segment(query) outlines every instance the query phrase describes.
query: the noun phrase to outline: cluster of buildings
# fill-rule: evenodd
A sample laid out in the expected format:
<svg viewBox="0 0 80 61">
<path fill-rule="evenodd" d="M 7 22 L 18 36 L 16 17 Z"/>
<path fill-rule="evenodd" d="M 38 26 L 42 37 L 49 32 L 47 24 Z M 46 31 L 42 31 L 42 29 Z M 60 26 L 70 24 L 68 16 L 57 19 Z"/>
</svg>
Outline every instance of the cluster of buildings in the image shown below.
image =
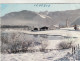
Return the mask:
<svg viewBox="0 0 80 61">
<path fill-rule="evenodd" d="M 52 30 L 60 28 L 57 26 L 49 26 L 51 27 L 45 26 L 39 27 L 27 26 L 21 26 L 17 25 L 19 26 L 13 25 L 15 26 L 6 25 L 2 25 L 1 28 L 3 30 L 8 29 L 8 30 L 12 29 L 17 30 L 24 30 L 37 31 L 41 31 Z"/>
</svg>

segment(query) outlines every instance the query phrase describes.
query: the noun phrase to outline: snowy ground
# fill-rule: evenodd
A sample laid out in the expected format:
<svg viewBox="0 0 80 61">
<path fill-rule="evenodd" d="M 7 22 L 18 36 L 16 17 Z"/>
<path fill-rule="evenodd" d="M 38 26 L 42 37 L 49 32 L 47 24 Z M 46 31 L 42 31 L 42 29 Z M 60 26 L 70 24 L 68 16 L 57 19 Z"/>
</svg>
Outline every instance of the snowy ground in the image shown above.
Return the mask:
<svg viewBox="0 0 80 61">
<path fill-rule="evenodd" d="M 45 53 L 46 52 L 41 52 L 27 53 L 13 54 L 1 54 L 1 58 L 0 56 L 1 60 L 2 61 L 74 61 L 74 60 L 77 61 L 77 60 L 74 59 L 76 58 L 73 58 L 72 54 L 71 49 L 67 49 L 65 50 L 55 50 Z M 6 30 L 3 32 L 20 32 L 28 34 L 40 34 L 53 35 L 59 35 L 69 37 L 71 38 L 68 40 L 64 39 L 60 40 L 48 40 L 49 46 L 46 48 L 50 49 L 48 48 L 53 49 L 57 48 L 56 45 L 60 42 L 65 40 L 66 41 L 74 41 L 74 45 L 80 44 L 80 30 L 78 31 L 76 31 L 72 28 L 61 28 L 63 29 L 56 30 L 42 31 L 34 32 L 28 31 L 24 31 L 10 30 Z M 79 59 L 78 61 L 79 61 L 80 61 Z"/>
<path fill-rule="evenodd" d="M 30 53 L 16 54 L 6 54 L 2 55 L 1 59 L 2 57 L 2 60 L 0 61 L 51 61 L 58 60 L 63 57 L 65 56 L 66 58 L 67 52 L 71 52 L 68 50 L 61 51 L 55 50 L 57 51 L 54 51 L 46 53 L 40 52 Z"/>
</svg>

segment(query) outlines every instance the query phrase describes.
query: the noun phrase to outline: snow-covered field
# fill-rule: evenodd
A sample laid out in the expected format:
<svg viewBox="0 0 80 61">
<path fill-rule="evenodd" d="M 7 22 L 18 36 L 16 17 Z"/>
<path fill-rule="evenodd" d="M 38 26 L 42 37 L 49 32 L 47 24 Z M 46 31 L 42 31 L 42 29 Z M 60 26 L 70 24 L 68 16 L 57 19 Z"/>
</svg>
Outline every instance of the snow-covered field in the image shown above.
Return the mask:
<svg viewBox="0 0 80 61">
<path fill-rule="evenodd" d="M 80 60 L 76 60 L 75 56 L 76 55 L 72 56 L 72 50 L 70 49 L 65 49 L 63 50 L 53 50 L 49 52 L 35 52 L 31 53 L 27 52 L 26 53 L 22 53 L 18 54 L 20 53 L 14 54 L 1 54 L 1 58 L 0 56 L 1 60 L 2 61 L 75 61 L 73 60 L 78 61 L 80 61 Z M 36 34 L 40 35 L 43 34 L 44 35 L 45 34 L 49 36 L 50 37 L 46 40 L 48 40 L 48 44 L 47 49 L 57 49 L 57 45 L 62 41 L 67 41 L 68 42 L 73 41 L 73 45 L 76 46 L 78 44 L 80 44 L 80 30 L 78 31 L 76 31 L 72 28 L 64 28 L 56 30 L 41 31 L 34 32 L 30 31 L 22 31 L 12 30 L 8 30 L 2 31 L 3 33 L 10 32 L 10 33 L 13 32 L 19 32 L 33 35 Z M 57 39 L 62 37 L 66 37 L 65 38 L 59 39 Z M 51 36 L 55 36 L 56 37 L 51 37 Z"/>
</svg>

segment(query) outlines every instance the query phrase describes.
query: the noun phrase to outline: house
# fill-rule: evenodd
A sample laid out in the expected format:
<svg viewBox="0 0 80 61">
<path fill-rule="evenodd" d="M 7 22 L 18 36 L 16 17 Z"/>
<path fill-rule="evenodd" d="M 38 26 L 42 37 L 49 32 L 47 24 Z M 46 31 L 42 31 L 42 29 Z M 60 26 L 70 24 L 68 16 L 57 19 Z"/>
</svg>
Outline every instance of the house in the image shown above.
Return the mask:
<svg viewBox="0 0 80 61">
<path fill-rule="evenodd" d="M 50 29 L 48 27 L 44 26 L 45 27 L 41 27 L 40 30 L 40 31 L 44 31 Z"/>
<path fill-rule="evenodd" d="M 35 28 L 31 31 L 38 31 L 38 28 Z"/>
</svg>

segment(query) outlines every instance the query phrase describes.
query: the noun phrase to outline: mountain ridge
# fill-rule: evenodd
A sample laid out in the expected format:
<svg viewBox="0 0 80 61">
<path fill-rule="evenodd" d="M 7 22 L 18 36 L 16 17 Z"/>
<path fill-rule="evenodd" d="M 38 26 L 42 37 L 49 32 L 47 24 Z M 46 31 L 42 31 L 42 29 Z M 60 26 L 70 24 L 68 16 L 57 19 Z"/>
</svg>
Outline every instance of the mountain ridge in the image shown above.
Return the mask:
<svg viewBox="0 0 80 61">
<path fill-rule="evenodd" d="M 75 22 L 78 17 L 80 17 L 80 13 L 79 15 L 80 9 L 76 9 L 78 10 L 69 10 L 63 11 L 49 12 L 47 11 L 43 12 L 45 11 L 41 12 L 36 12 L 32 11 L 24 10 L 17 12 L 13 12 L 9 13 L 4 16 L 1 17 L 1 24 L 4 25 L 8 25 L 6 24 L 13 25 L 21 25 L 19 24 L 23 25 L 27 25 L 36 26 L 42 26 L 40 25 L 44 26 L 57 25 L 61 25 L 59 24 L 64 25 L 66 24 L 66 20 L 70 21 L 69 22 L 69 26 L 70 25 Z"/>
</svg>

